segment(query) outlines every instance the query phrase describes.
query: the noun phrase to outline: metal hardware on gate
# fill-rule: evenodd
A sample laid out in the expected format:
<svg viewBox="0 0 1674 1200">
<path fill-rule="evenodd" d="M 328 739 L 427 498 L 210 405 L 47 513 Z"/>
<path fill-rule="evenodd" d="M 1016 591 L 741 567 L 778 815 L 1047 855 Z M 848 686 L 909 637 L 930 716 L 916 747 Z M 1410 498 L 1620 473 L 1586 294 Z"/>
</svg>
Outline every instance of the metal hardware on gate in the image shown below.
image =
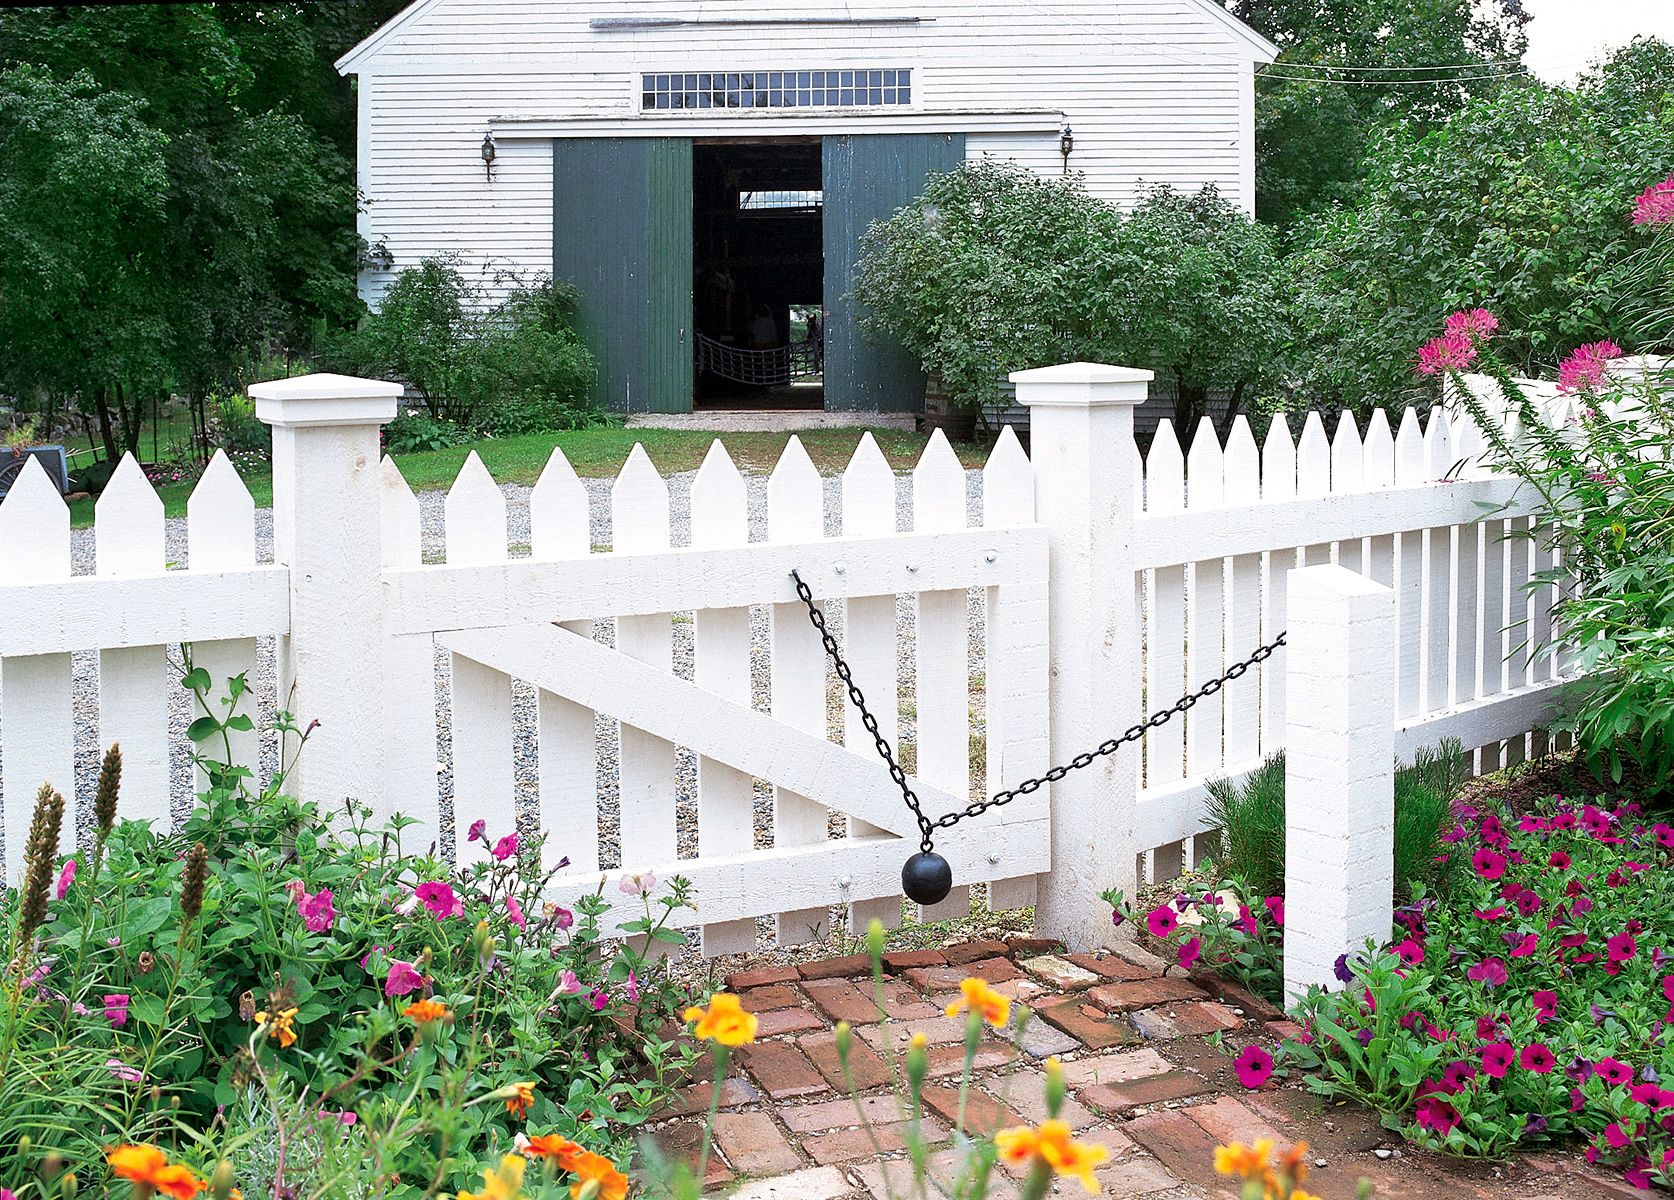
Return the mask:
<svg viewBox="0 0 1674 1200">
<path fill-rule="evenodd" d="M 1040 777 L 1028 779 L 959 810 L 931 819 L 924 814 L 920 801 L 869 708 L 809 587 L 795 568 L 790 573 L 797 592 L 835 670 L 856 710 L 921 832 L 920 851 L 909 858 L 902 868 L 903 894 L 923 906 L 945 899 L 953 884 L 951 865 L 934 850 L 934 832 L 1013 801 L 1115 752 L 1196 705 L 1271 657 L 1287 640 L 1284 631 L 1214 679 L 1091 750 L 1081 752 L 1066 763 L 1053 767 Z"/>
</svg>

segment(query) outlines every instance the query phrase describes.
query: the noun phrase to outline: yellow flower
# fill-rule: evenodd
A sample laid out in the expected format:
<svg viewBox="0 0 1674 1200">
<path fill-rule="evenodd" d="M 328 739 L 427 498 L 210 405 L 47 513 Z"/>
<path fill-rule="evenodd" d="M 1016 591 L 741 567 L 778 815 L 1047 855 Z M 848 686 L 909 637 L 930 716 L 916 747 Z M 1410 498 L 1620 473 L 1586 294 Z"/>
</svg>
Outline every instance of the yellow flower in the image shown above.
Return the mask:
<svg viewBox="0 0 1674 1200">
<path fill-rule="evenodd" d="M 947 1006 L 945 1013 L 951 1017 L 966 1009 L 979 1014 L 984 1021 L 996 1028 L 1003 1028 L 1009 1020 L 1010 1000 L 990 987 L 984 979 L 970 976 L 961 982 L 962 998 Z"/>
<path fill-rule="evenodd" d="M 457 1200 L 516 1200 L 520 1198 L 527 1160 L 515 1154 L 506 1154 L 493 1172 L 484 1171 L 482 1190 L 475 1193 L 461 1189 L 457 1194 Z"/>
<path fill-rule="evenodd" d="M 925 1049 L 928 1044 L 927 1035 L 922 1032 L 916 1032 L 911 1035 L 909 1043 L 910 1047 L 916 1049 Z"/>
<path fill-rule="evenodd" d="M 525 1117 L 532 1104 L 535 1085 L 533 1082 L 517 1082 L 500 1089 L 504 1096 L 507 1111 L 519 1119 Z"/>
<path fill-rule="evenodd" d="M 1260 1180 L 1270 1175 L 1269 1161 L 1273 1145 L 1272 1139 L 1261 1139 L 1252 1147 L 1241 1143 L 1219 1146 L 1215 1149 L 1215 1167 L 1218 1173 L 1250 1180 Z"/>
<path fill-rule="evenodd" d="M 163 1151 L 154 1146 L 126 1144 L 107 1149 L 107 1162 L 116 1178 L 147 1186 L 172 1200 L 192 1200 L 208 1186 L 186 1166 L 169 1163 Z"/>
<path fill-rule="evenodd" d="M 1100 1191 L 1092 1170 L 1107 1160 L 1110 1152 L 1108 1147 L 1094 1143 L 1079 1142 L 1072 1138 L 1069 1123 L 1059 1120 L 1044 1120 L 1035 1128 L 1021 1127 L 1000 1131 L 996 1136 L 996 1143 L 1001 1157 L 1010 1163 L 1020 1164 L 1034 1160 L 1044 1162 L 1055 1174 L 1074 1177 L 1079 1180 L 1087 1191 L 1096 1194 Z"/>
<path fill-rule="evenodd" d="M 279 1041 L 282 1048 L 288 1048 L 298 1040 L 292 1024 L 298 1012 L 297 1007 L 292 1007 L 272 1014 L 265 1011 L 257 1012 L 254 1019 L 260 1025 L 269 1025 L 268 1036 Z"/>
<path fill-rule="evenodd" d="M 625 1200 L 629 1181 L 608 1158 L 589 1151 L 581 1151 L 574 1159 L 570 1168 L 578 1177 L 577 1182 L 571 1185 L 570 1194 L 573 1200 L 580 1200 L 584 1191 L 592 1185 L 591 1192 L 595 1200 Z"/>
<path fill-rule="evenodd" d="M 426 999 L 410 1003 L 403 1011 L 403 1015 L 411 1017 L 415 1022 L 421 1025 L 433 1021 L 445 1019 L 450 1015 L 450 1011 L 445 1004 L 433 999 Z"/>
<path fill-rule="evenodd" d="M 756 1015 L 742 1009 L 738 996 L 725 992 L 717 992 L 712 997 L 707 1010 L 695 1007 L 687 1009 L 684 1014 L 685 1022 L 695 1022 L 694 1035 L 700 1039 L 711 1040 L 728 1047 L 741 1046 L 755 1041 L 758 1024 Z"/>
</svg>

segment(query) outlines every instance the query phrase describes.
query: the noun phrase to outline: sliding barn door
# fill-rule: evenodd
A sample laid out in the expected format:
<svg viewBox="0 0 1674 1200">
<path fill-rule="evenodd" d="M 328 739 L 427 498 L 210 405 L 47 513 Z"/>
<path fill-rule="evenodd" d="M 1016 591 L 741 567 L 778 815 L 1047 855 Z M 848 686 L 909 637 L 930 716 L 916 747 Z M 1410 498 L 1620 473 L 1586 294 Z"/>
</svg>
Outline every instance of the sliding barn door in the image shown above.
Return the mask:
<svg viewBox="0 0 1674 1200">
<path fill-rule="evenodd" d="M 555 140 L 553 206 L 554 278 L 574 284 L 580 291 L 579 325 L 597 366 L 596 400 L 607 409 L 630 412 L 682 412 L 691 410 L 693 390 L 692 291 L 692 142 L 682 138 L 580 138 Z"/>
</svg>

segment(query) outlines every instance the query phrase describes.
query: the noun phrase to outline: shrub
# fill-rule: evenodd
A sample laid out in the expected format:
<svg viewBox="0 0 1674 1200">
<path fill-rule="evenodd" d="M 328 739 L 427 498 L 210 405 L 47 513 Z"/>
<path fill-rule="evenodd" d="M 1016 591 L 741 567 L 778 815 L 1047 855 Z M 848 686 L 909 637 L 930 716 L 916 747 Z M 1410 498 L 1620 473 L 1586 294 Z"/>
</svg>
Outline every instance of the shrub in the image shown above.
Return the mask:
<svg viewBox="0 0 1674 1200">
<path fill-rule="evenodd" d="M 1631 1183 L 1668 1182 L 1674 1147 L 1665 1119 L 1674 1097 L 1662 1084 L 1674 1071 L 1674 1049 L 1664 1035 L 1674 991 L 1664 939 L 1674 920 L 1667 880 L 1674 827 L 1646 822 L 1637 804 L 1551 800 L 1524 815 L 1467 809 L 1447 840 L 1464 867 L 1448 897 L 1423 899 L 1398 911 L 1398 942 L 1345 957 L 1339 965 L 1342 991 L 1311 993 L 1300 1008 L 1306 1032 L 1285 1050 L 1290 1060 L 1315 1071 L 1309 1086 L 1325 1095 L 1361 1099 L 1404 1123 L 1408 1137 L 1453 1153 L 1490 1156 L 1576 1134 L 1588 1139 L 1588 1158 L 1618 1166 Z"/>
<path fill-rule="evenodd" d="M 384 450 L 391 455 L 446 449 L 460 444 L 468 439 L 467 432 L 454 423 L 436 418 L 423 410 L 405 409 L 383 429 Z"/>
<path fill-rule="evenodd" d="M 231 454 L 253 452 L 270 456 L 272 447 L 271 428 L 256 417 L 253 402 L 246 396 L 236 391 L 217 396 L 211 404 L 209 435 L 210 444 Z"/>
<path fill-rule="evenodd" d="M 472 823 L 463 844 L 481 844 L 480 862 L 454 870 L 410 839 L 411 819 L 373 824 L 365 807 L 350 803 L 332 815 L 283 795 L 283 778 L 309 735 L 283 714 L 276 728 L 288 758 L 272 785 L 253 793 L 247 771 L 222 762 L 230 731 L 251 729 L 242 677 L 230 681 L 225 703 L 210 697 L 210 677 L 188 660 L 184 682 L 202 713 L 189 729 L 210 784 L 176 836 L 119 817 L 120 753 L 108 754 L 99 784 L 93 845 L 60 864 L 55 853 L 63 804 L 44 788 L 25 887 L 6 893 L 3 911 L 13 935 L 14 974 L 0 1000 L 0 1087 L 46 1088 L 49 1106 L 0 1106 L 0 1179 L 22 1179 L 55 1152 L 91 1182 L 103 1147 L 167 1136 L 202 1173 L 248 1140 L 277 1146 L 277 1157 L 252 1156 L 239 1167 L 247 1194 L 363 1194 L 331 1174 L 348 1170 L 367 1187 L 386 1178 L 460 1181 L 521 1130 L 557 1133 L 626 1160 L 626 1133 L 660 1104 L 692 1055 L 658 1033 L 688 997 L 663 967 L 629 945 L 606 940 L 604 881 L 570 910 L 546 901 L 540 839 Z M 632 917 L 618 927 L 653 944 L 683 941 L 666 923 L 689 900 L 686 881 L 630 876 L 620 886 Z"/>
<path fill-rule="evenodd" d="M 1242 783 L 1219 778 L 1209 782 L 1205 824 L 1217 830 L 1209 854 L 1218 872 L 1244 880 L 1251 890 L 1241 894 L 1261 896 L 1283 895 L 1285 878 L 1285 759 L 1282 751 L 1270 757 Z M 1437 886 L 1445 876 L 1446 863 L 1437 863 L 1440 836 L 1451 824 L 1450 804 L 1468 778 L 1461 745 L 1450 739 L 1434 749 L 1420 749 L 1411 765 L 1396 769 L 1394 783 L 1396 896 L 1409 896 L 1415 885 Z"/>
</svg>

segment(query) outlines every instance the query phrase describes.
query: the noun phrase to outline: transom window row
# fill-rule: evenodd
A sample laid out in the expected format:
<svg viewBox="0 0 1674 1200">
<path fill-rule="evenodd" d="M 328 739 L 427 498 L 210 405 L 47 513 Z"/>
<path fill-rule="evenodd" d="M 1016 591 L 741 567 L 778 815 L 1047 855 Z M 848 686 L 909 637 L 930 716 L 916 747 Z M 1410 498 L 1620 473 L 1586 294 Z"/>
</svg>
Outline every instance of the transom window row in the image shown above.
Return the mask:
<svg viewBox="0 0 1674 1200">
<path fill-rule="evenodd" d="M 756 108 L 905 105 L 911 102 L 911 69 L 834 69 L 830 70 L 676 73 L 647 73 L 642 75 L 642 109 L 669 109 Z"/>
</svg>

